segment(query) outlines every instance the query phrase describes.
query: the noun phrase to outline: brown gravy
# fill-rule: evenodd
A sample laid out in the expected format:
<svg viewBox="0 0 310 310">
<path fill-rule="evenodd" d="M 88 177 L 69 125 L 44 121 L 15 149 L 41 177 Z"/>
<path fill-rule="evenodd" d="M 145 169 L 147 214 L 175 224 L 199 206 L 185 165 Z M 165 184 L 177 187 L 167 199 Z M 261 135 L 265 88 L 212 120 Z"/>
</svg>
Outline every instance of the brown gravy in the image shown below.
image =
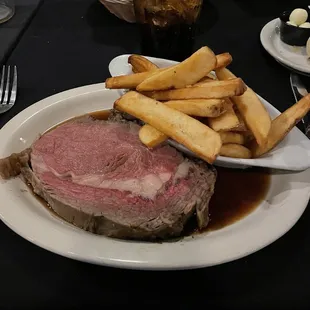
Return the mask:
<svg viewBox="0 0 310 310">
<path fill-rule="evenodd" d="M 108 119 L 110 112 L 110 110 L 105 110 L 103 111 L 99 111 L 88 113 L 88 115 L 89 115 L 96 119 L 100 120 L 104 120 Z"/>
<path fill-rule="evenodd" d="M 218 174 L 215 188 L 215 192 L 210 201 L 210 221 L 208 226 L 205 231 L 212 231 L 220 229 L 236 222 L 255 210 L 265 197 L 269 189 L 271 177 L 269 170 L 260 168 L 251 168 L 242 170 L 216 167 L 217 173 Z M 194 219 L 188 223 L 183 235 L 189 235 L 200 232 L 202 231 L 197 231 L 196 220 Z M 110 112 L 106 110 L 104 111 L 98 111 L 87 114 L 99 120 L 106 120 L 108 117 Z M 36 195 L 35 195 L 39 201 L 55 214 L 49 207 L 43 199 Z M 68 121 L 68 120 L 49 129 L 50 130 Z M 32 190 L 31 184 L 28 188 Z"/>
<path fill-rule="evenodd" d="M 249 214 L 260 204 L 267 194 L 270 185 L 271 175 L 267 169 L 257 168 L 251 168 L 243 170 L 218 167 L 216 167 L 218 174 L 214 194 L 211 199 L 210 204 L 210 221 L 207 230 L 215 230 L 220 229 L 237 221 Z"/>
</svg>

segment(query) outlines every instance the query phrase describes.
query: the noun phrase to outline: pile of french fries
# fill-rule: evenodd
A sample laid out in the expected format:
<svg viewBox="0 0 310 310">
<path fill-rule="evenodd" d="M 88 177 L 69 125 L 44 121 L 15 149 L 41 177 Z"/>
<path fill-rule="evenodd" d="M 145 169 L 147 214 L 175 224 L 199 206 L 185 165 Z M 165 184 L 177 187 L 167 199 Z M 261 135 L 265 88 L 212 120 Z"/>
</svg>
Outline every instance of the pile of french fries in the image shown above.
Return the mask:
<svg viewBox="0 0 310 310">
<path fill-rule="evenodd" d="M 128 60 L 132 67 L 133 74 L 111 77 L 106 80 L 106 88 L 113 89 L 127 89 L 131 90 L 114 102 L 114 108 L 120 111 L 125 112 L 143 121 L 145 125 L 140 128 L 139 139 L 149 148 L 153 148 L 170 138 L 185 146 L 197 155 L 212 164 L 219 155 L 236 158 L 256 158 L 272 150 L 310 109 L 310 95 L 306 96 L 273 120 L 253 90 L 245 84 L 241 78 L 235 76 L 227 67 L 232 61 L 231 55 L 227 53 L 217 55 L 207 46 L 201 48 L 181 63 L 165 68 L 159 68 L 152 62 L 140 55 L 131 55 Z"/>
</svg>

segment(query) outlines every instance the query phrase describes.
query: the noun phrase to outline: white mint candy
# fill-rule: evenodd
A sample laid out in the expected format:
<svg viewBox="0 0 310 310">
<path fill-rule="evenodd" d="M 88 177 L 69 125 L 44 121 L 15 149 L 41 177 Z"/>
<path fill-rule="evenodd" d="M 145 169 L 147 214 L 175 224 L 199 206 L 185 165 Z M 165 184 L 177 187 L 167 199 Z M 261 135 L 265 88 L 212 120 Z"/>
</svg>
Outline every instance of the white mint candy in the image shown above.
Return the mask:
<svg viewBox="0 0 310 310">
<path fill-rule="evenodd" d="M 308 12 L 304 9 L 296 8 L 298 9 L 293 10 L 290 15 L 289 20 L 290 22 L 294 23 L 299 26 L 300 25 L 306 22 L 308 18 Z"/>
<path fill-rule="evenodd" d="M 286 24 L 297 27 L 297 25 L 295 23 L 288 21 L 287 20 Z"/>
<path fill-rule="evenodd" d="M 298 27 L 303 28 L 310 28 L 310 22 L 306 22 L 302 24 Z"/>
<path fill-rule="evenodd" d="M 309 38 L 306 45 L 306 51 L 308 56 L 310 57 L 310 38 Z"/>
</svg>

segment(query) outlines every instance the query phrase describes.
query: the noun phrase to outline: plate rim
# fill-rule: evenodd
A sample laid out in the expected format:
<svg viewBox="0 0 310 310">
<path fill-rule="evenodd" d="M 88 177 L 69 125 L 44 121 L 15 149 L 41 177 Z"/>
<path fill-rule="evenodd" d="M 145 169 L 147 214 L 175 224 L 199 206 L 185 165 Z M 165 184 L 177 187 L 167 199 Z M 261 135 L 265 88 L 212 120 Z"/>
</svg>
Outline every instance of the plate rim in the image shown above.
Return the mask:
<svg viewBox="0 0 310 310">
<path fill-rule="evenodd" d="M 99 259 L 86 257 L 75 253 L 61 251 L 44 244 L 24 233 L 20 227 L 15 227 L 10 220 L 3 217 L 3 213 L 0 205 L 0 217 L 5 224 L 19 235 L 34 244 L 51 252 L 73 259 L 89 263 L 113 267 L 119 267 L 129 269 L 158 270 L 176 270 L 201 268 L 221 264 L 241 258 L 258 251 L 272 243 L 281 237 L 292 228 L 303 214 L 307 206 L 310 194 L 310 185 L 308 182 L 307 187 L 307 193 L 305 190 L 299 199 L 303 200 L 300 204 L 300 212 L 296 213 L 294 217 L 290 219 L 289 224 L 284 227 L 281 231 L 270 238 L 266 242 L 259 240 L 259 246 L 257 246 L 241 253 L 236 253 L 216 263 L 212 263 L 210 264 L 199 261 L 194 264 L 190 262 L 177 265 L 172 262 L 162 262 L 158 261 L 154 262 L 150 261 L 146 262 L 127 260 L 127 261 L 111 259 Z M 0 137 L 4 135 L 6 131 L 10 129 L 16 123 L 21 124 L 30 118 L 29 114 L 37 113 L 49 106 L 51 106 L 69 98 L 70 98 L 99 91 L 109 92 L 110 90 L 103 89 L 104 83 L 99 83 L 92 85 L 79 87 L 56 94 L 41 100 L 21 112 L 11 119 L 0 131 Z M 298 173 L 292 173 L 296 178 L 304 174 L 310 175 L 310 170 Z M 112 239 L 112 243 L 120 242 L 122 244 L 127 241 L 121 241 Z M 160 248 L 158 247 L 162 245 L 152 244 L 152 247 Z M 3 153 L 3 148 L 0 147 L 0 152 Z M 240 223 L 249 216 L 239 221 Z M 182 246 L 182 242 L 180 242 L 178 246 Z M 2 191 L 2 185 L 1 187 L 0 191 Z M 201 235 L 203 239 L 206 238 Z M 231 225 L 227 227 L 233 227 Z M 141 244 L 145 243 L 137 243 Z"/>
<path fill-rule="evenodd" d="M 279 22 L 280 20 L 279 18 L 275 18 L 264 25 L 260 33 L 260 40 L 262 45 L 266 51 L 282 65 L 282 64 L 286 65 L 287 70 L 288 69 L 292 69 L 296 70 L 305 74 L 310 74 L 310 66 L 308 70 L 307 70 L 302 66 L 290 62 L 285 58 L 282 57 L 275 49 L 271 47 L 272 43 L 271 42 L 271 38 L 275 33 L 275 28 Z"/>
</svg>

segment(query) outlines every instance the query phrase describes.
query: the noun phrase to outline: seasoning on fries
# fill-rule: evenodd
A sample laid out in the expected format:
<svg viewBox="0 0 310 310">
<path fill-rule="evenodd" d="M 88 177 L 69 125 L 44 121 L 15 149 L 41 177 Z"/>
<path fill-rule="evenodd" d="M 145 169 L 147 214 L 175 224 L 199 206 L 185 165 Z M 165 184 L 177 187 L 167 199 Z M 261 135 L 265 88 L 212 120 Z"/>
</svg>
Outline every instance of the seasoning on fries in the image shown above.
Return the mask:
<svg viewBox="0 0 310 310">
<path fill-rule="evenodd" d="M 246 86 L 240 78 L 236 78 L 231 80 L 223 81 L 212 81 L 203 83 L 196 86 L 187 87 L 178 89 L 165 90 L 159 91 L 141 92 L 145 95 L 156 100 L 169 100 L 192 99 L 221 99 L 223 98 L 242 95 L 246 91 Z"/>
<path fill-rule="evenodd" d="M 173 100 L 164 102 L 164 104 L 168 106 L 184 113 L 188 115 L 204 117 L 212 117 L 210 118 L 218 117 L 226 111 L 226 107 L 225 100 L 219 99 L 188 99 L 186 100 Z"/>
</svg>

